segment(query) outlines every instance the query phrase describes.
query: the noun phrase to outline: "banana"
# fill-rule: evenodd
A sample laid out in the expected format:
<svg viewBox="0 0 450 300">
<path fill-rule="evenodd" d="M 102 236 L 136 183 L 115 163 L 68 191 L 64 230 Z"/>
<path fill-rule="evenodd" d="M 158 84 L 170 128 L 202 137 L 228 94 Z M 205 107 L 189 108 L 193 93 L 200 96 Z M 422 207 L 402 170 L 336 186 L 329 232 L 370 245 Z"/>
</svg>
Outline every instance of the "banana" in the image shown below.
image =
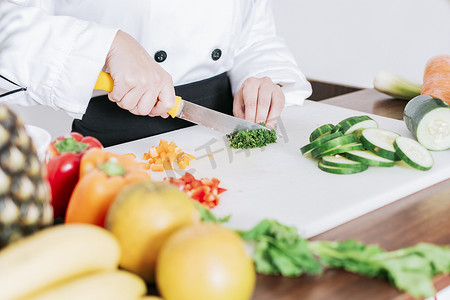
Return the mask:
<svg viewBox="0 0 450 300">
<path fill-rule="evenodd" d="M 26 300 L 136 300 L 140 299 L 146 294 L 146 286 L 144 281 L 136 275 L 129 272 L 116 270 L 116 271 L 95 272 L 91 274 L 80 276 L 62 283 L 56 286 L 53 286 L 36 294 L 26 297 Z"/>
<path fill-rule="evenodd" d="M 0 251 L 0 300 L 10 300 L 17 299 L 38 290 L 78 275 L 95 271 L 117 269 L 120 256 L 120 247 L 114 236 L 105 229 L 93 225 L 83 224 L 68 224 L 46 228 L 28 237 L 11 244 Z"/>
</svg>

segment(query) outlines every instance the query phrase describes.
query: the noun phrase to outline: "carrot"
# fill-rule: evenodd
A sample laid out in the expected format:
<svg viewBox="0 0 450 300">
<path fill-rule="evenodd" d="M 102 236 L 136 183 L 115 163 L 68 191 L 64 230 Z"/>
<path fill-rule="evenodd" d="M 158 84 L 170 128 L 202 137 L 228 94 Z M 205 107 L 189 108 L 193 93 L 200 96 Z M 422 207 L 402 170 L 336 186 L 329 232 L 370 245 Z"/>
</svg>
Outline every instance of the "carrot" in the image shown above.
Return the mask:
<svg viewBox="0 0 450 300">
<path fill-rule="evenodd" d="M 439 55 L 429 59 L 427 63 L 425 68 L 423 82 L 423 86 L 421 92 L 422 95 L 428 95 L 434 98 L 437 98 L 444 101 L 450 105 L 450 55 Z"/>
<path fill-rule="evenodd" d="M 149 161 L 146 168 L 154 171 L 159 171 L 159 172 L 170 169 L 173 169 L 173 164 L 176 162 L 181 169 L 185 169 L 189 164 L 191 160 L 195 159 L 195 157 L 182 151 L 173 141 L 169 143 L 165 140 L 161 139 L 158 147 L 152 146 L 148 152 L 143 154 L 143 160 Z"/>
</svg>

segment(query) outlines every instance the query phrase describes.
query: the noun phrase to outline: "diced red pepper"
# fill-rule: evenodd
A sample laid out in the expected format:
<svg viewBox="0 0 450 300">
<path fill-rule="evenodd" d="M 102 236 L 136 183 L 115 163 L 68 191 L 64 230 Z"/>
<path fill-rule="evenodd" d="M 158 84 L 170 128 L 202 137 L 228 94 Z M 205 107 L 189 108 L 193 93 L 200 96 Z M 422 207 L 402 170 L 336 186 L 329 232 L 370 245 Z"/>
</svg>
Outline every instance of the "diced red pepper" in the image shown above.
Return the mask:
<svg viewBox="0 0 450 300">
<path fill-rule="evenodd" d="M 103 148 L 102 144 L 94 137 L 89 136 L 85 137 L 79 133 L 73 132 L 70 135 L 58 137 L 49 146 L 47 153 L 47 177 L 51 187 L 52 193 L 52 202 L 55 218 L 64 217 L 70 197 L 74 188 L 78 181 L 79 177 L 79 169 L 81 158 L 86 150 L 93 148 Z"/>
<path fill-rule="evenodd" d="M 185 175 L 177 179 L 172 177 L 164 178 L 164 182 L 170 183 L 178 187 L 179 189 L 184 191 L 189 196 L 200 203 L 205 207 L 209 209 L 214 207 L 218 205 L 219 201 L 219 195 L 227 190 L 218 186 L 221 181 L 216 178 L 203 178 L 198 180 L 190 173 L 186 172 Z"/>
</svg>

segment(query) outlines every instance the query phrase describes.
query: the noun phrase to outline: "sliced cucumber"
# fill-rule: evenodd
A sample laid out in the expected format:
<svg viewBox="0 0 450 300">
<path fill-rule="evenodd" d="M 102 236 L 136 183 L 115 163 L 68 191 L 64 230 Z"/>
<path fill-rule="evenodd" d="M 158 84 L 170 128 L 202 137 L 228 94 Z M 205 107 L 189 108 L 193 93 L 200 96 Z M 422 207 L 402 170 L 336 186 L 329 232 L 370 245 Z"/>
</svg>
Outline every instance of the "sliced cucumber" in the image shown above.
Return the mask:
<svg viewBox="0 0 450 300">
<path fill-rule="evenodd" d="M 347 118 L 338 123 L 338 125 L 340 125 L 339 131 L 341 131 L 344 135 L 347 134 L 353 133 L 355 131 L 359 129 L 372 128 L 378 128 L 378 126 L 377 122 L 370 117 L 365 115 L 361 116 L 355 116 Z"/>
<path fill-rule="evenodd" d="M 309 138 L 310 142 L 312 142 L 321 137 L 322 137 L 327 134 L 330 134 L 332 129 L 334 128 L 334 125 L 332 124 L 326 124 L 317 128 L 311 133 Z"/>
<path fill-rule="evenodd" d="M 420 170 L 429 170 L 433 164 L 433 159 L 426 147 L 435 150 L 441 150 L 450 149 L 450 106 L 440 100 L 425 96 L 419 96 L 409 102 L 417 98 L 423 100 L 405 109 L 404 117 L 409 130 L 415 134 L 418 139 L 422 138 L 428 146 L 424 147 L 413 139 L 402 137 L 397 133 L 387 130 L 378 128 L 377 122 L 368 116 L 356 116 L 345 119 L 334 126 L 330 124 L 323 125 L 315 129 L 310 135 L 310 143 L 300 148 L 303 154 L 310 153 L 312 158 L 321 158 L 317 165 L 321 170 L 336 174 L 352 174 L 362 172 L 370 166 L 393 167 L 397 160 L 402 160 L 401 164 L 407 165 Z"/>
<path fill-rule="evenodd" d="M 324 165 L 336 167 L 347 168 L 361 168 L 362 163 L 352 160 L 349 159 L 341 155 L 328 155 L 322 157 L 322 164 Z"/>
<path fill-rule="evenodd" d="M 317 139 L 310 143 L 300 148 L 301 153 L 304 155 L 305 155 L 315 148 L 333 139 L 343 135 L 341 132 L 337 132 L 335 133 L 326 135 Z"/>
<path fill-rule="evenodd" d="M 328 155 L 333 155 L 338 154 L 345 153 L 349 151 L 358 150 L 362 150 L 364 149 L 362 144 L 360 143 L 354 142 L 356 143 L 353 143 L 342 145 L 339 146 L 319 154 L 315 157 L 319 158 Z"/>
<path fill-rule="evenodd" d="M 419 143 L 429 150 L 443 150 L 450 149 L 450 106 L 441 100 L 425 95 L 420 95 L 410 100 L 407 104 L 404 110 L 403 118 L 407 127 L 411 133 L 415 135 Z"/>
<path fill-rule="evenodd" d="M 359 173 L 365 171 L 368 167 L 367 165 L 363 165 L 362 163 L 360 168 L 356 168 L 338 167 L 326 165 L 321 161 L 318 162 L 318 167 L 323 171 L 335 174 L 352 174 Z"/>
<path fill-rule="evenodd" d="M 426 148 L 416 141 L 412 139 L 405 137 L 400 136 L 395 139 L 394 143 L 394 147 L 399 158 L 406 163 L 412 167 L 416 169 L 425 171 L 430 169 L 433 165 L 433 159 L 430 153 Z"/>
<path fill-rule="evenodd" d="M 395 165 L 395 161 L 384 158 L 377 155 L 367 150 L 357 150 L 353 151 L 349 151 L 345 153 L 345 157 L 353 161 L 355 161 L 372 166 L 387 167 L 391 167 Z"/>
<path fill-rule="evenodd" d="M 376 128 L 369 128 L 362 131 L 361 135 L 360 140 L 364 147 L 366 149 L 381 157 L 391 160 L 399 160 L 396 156 L 396 152 L 393 145 L 396 138 L 400 135 L 392 131 Z"/>
<path fill-rule="evenodd" d="M 339 132 L 340 130 L 341 124 L 337 123 L 339 124 L 335 125 L 331 132 L 332 133 Z"/>
<path fill-rule="evenodd" d="M 325 155 L 326 152 L 336 148 L 347 144 L 356 143 L 357 141 L 356 137 L 353 135 L 344 135 L 330 140 L 322 144 L 315 148 L 311 151 L 311 156 L 314 157 L 319 157 Z"/>
</svg>

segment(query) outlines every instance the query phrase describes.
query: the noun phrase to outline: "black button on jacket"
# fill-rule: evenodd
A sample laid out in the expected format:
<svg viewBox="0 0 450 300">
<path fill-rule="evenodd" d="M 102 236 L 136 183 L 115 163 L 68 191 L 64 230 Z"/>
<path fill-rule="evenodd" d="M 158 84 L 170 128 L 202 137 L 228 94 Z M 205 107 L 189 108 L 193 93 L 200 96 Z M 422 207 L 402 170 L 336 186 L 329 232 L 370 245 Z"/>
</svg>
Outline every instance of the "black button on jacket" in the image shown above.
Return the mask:
<svg viewBox="0 0 450 300">
<path fill-rule="evenodd" d="M 167 56 L 167 53 L 165 51 L 161 50 L 159 51 L 157 51 L 154 55 L 154 60 L 159 63 L 160 63 L 166 60 Z"/>
</svg>

